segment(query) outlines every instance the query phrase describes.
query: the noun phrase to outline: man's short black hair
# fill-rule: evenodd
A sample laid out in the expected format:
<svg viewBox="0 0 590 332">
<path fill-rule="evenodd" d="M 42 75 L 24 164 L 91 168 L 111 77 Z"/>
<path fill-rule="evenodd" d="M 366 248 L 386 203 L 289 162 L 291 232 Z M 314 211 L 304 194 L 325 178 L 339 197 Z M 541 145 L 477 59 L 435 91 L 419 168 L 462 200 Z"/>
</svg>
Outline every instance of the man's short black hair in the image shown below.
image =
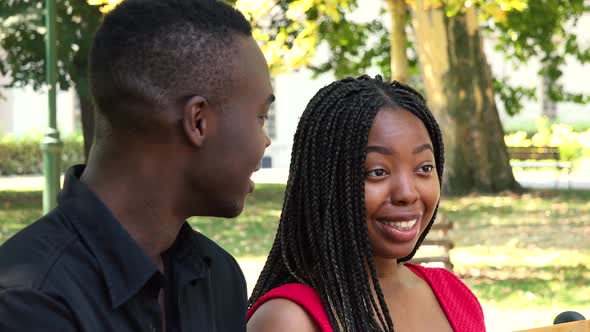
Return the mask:
<svg viewBox="0 0 590 332">
<path fill-rule="evenodd" d="M 250 24 L 240 12 L 224 2 L 212 0 L 125 0 L 105 17 L 95 36 L 90 56 L 89 74 L 92 93 L 97 109 L 116 127 L 115 118 L 137 118 L 131 114 L 182 102 L 185 97 L 200 95 L 212 100 L 224 93 L 223 87 L 230 82 L 237 50 L 233 45 L 236 35 L 249 37 L 252 33 Z"/>
</svg>

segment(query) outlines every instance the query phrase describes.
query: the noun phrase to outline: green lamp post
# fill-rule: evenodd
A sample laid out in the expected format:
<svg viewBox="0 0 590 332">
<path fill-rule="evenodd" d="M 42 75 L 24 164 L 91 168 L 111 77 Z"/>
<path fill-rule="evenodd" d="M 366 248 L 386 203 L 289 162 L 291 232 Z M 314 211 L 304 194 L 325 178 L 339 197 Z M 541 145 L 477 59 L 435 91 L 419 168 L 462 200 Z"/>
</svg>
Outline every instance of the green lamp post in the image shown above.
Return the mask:
<svg viewBox="0 0 590 332">
<path fill-rule="evenodd" d="M 57 200 L 57 194 L 60 189 L 60 166 L 61 154 L 63 143 L 61 142 L 59 132 L 57 128 L 56 105 L 57 72 L 56 51 L 56 0 L 46 0 L 46 26 L 47 30 L 46 39 L 46 66 L 48 93 L 48 126 L 41 144 L 41 148 L 43 152 L 45 184 L 43 196 L 43 209 L 44 213 L 48 212 L 56 206 Z"/>
</svg>

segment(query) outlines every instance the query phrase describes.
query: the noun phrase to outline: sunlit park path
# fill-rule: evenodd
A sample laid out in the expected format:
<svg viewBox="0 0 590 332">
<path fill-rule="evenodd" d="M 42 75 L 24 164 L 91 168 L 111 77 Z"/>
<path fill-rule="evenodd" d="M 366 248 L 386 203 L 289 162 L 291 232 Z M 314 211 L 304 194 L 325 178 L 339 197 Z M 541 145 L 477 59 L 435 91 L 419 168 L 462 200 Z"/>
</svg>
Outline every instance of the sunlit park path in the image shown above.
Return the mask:
<svg viewBox="0 0 590 332">
<path fill-rule="evenodd" d="M 545 188 L 532 190 L 520 195 L 505 193 L 498 195 L 472 195 L 465 197 L 446 197 L 441 205 L 441 212 L 456 225 L 450 235 L 456 246 L 450 253 L 455 273 L 469 285 L 483 305 L 489 332 L 511 331 L 550 324 L 558 312 L 575 309 L 589 318 L 590 311 L 590 188 L 583 180 L 590 177 L 575 173 L 570 178 L 570 186 L 575 190 L 555 189 L 555 174 L 516 173 L 517 178 L 530 187 Z M 218 242 L 237 258 L 246 276 L 249 290 L 254 286 L 275 233 L 282 200 L 287 170 L 261 170 L 254 178 L 259 182 L 271 182 L 276 184 L 259 184 L 256 191 L 248 200 L 246 210 L 238 219 L 196 218 L 190 221 L 195 227 Z M 0 178 L 0 243 L 41 214 L 41 178 L 37 177 Z M 566 186 L 566 181 L 563 177 L 557 186 Z"/>
</svg>

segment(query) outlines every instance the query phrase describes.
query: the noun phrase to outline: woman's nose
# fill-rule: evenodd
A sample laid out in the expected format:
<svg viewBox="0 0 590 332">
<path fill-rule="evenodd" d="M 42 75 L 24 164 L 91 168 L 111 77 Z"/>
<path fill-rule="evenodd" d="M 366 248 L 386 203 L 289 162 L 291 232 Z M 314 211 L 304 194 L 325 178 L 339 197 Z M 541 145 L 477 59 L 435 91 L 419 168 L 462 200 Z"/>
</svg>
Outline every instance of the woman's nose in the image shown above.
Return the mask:
<svg viewBox="0 0 590 332">
<path fill-rule="evenodd" d="M 419 197 L 419 193 L 417 188 L 416 183 L 415 175 L 411 172 L 404 172 L 392 178 L 393 182 L 391 190 L 391 200 L 394 205 L 410 205 L 414 203 Z"/>
</svg>

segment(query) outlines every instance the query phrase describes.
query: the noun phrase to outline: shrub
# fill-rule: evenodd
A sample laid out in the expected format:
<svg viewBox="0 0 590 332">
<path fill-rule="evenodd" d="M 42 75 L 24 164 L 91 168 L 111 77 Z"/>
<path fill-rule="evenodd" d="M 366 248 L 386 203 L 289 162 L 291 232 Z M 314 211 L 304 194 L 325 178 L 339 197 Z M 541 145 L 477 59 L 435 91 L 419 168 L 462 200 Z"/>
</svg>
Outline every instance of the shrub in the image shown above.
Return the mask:
<svg viewBox="0 0 590 332">
<path fill-rule="evenodd" d="M 542 118 L 537 121 L 537 132 L 530 137 L 523 131 L 516 132 L 505 136 L 506 145 L 511 146 L 552 146 L 559 147 L 561 160 L 576 161 L 583 157 L 585 158 L 590 157 L 590 129 L 583 132 L 575 132 L 572 126 L 564 124 L 551 124 L 545 119 Z"/>
<path fill-rule="evenodd" d="M 13 135 L 6 135 L 0 139 L 0 175 L 25 175 L 42 174 L 43 168 L 43 155 L 41 149 L 41 141 L 44 135 L 37 132 L 33 132 L 26 136 L 22 137 L 16 137 Z M 62 138 L 63 146 L 61 157 L 61 165 L 62 171 L 74 164 L 82 163 L 84 160 L 83 139 L 81 135 L 66 136 Z"/>
</svg>

